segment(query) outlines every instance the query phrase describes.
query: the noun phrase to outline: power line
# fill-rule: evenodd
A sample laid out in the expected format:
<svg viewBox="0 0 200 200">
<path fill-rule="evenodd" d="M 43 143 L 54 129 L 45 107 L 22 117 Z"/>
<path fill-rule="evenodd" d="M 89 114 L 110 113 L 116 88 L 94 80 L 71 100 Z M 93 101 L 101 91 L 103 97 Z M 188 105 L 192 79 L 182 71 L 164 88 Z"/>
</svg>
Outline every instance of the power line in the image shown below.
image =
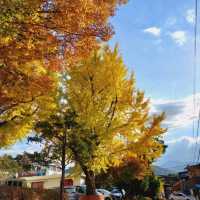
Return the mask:
<svg viewBox="0 0 200 200">
<path fill-rule="evenodd" d="M 197 124 L 196 135 L 195 134 L 195 125 L 196 107 L 196 87 L 197 81 L 196 77 L 197 71 L 197 40 L 198 22 L 198 0 L 195 0 L 195 16 L 194 33 L 194 60 L 193 77 L 193 109 L 194 107 L 193 114 L 193 136 L 196 141 L 194 149 L 194 162 L 196 159 L 196 155 L 198 148 L 198 139 L 199 135 L 200 119 L 200 108 L 199 111 Z M 197 163 L 199 160 L 200 152 L 200 148 L 197 157 Z"/>
<path fill-rule="evenodd" d="M 197 125 L 196 138 L 196 144 L 195 145 L 197 149 L 198 147 L 198 140 L 199 136 L 200 122 L 200 110 L 199 108 L 198 120 Z M 199 161 L 200 153 L 200 147 L 198 152 L 197 159 L 197 163 Z"/>
</svg>

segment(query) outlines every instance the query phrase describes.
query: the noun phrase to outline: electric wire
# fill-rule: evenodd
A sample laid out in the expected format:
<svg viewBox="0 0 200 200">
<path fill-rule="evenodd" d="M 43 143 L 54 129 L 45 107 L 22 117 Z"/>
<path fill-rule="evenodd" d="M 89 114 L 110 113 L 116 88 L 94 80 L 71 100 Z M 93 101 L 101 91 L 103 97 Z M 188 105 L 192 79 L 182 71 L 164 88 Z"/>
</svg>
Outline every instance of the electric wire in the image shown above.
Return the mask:
<svg viewBox="0 0 200 200">
<path fill-rule="evenodd" d="M 199 136 L 200 120 L 200 108 L 199 110 L 196 133 L 195 135 L 195 130 L 196 112 L 196 93 L 197 77 L 197 41 L 198 23 L 198 0 L 195 0 L 195 16 L 194 33 L 194 60 L 193 77 L 193 111 L 193 138 L 196 140 L 194 150 L 194 156 L 193 163 L 194 161 L 195 163 L 197 157 L 197 161 L 198 163 L 199 159 L 200 153 L 200 149 L 199 148 L 199 152 L 196 151 L 198 151 L 198 140 Z M 196 156 L 197 152 L 198 153 L 198 155 Z"/>
</svg>

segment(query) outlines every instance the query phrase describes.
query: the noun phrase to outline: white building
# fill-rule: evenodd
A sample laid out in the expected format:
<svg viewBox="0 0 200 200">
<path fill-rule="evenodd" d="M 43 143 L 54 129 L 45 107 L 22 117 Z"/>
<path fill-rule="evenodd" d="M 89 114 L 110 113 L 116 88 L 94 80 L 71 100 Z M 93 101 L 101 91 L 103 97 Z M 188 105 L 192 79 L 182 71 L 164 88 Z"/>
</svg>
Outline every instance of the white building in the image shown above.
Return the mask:
<svg viewBox="0 0 200 200">
<path fill-rule="evenodd" d="M 55 189 L 60 187 L 60 185 L 61 175 L 50 175 L 48 176 L 37 176 L 23 177 L 6 179 L 4 182 L 4 184 L 11 186 L 21 187 L 39 189 Z M 84 184 L 84 178 L 79 176 L 73 177 L 69 175 L 66 175 L 65 178 L 64 186 L 76 185 L 80 185 Z"/>
</svg>

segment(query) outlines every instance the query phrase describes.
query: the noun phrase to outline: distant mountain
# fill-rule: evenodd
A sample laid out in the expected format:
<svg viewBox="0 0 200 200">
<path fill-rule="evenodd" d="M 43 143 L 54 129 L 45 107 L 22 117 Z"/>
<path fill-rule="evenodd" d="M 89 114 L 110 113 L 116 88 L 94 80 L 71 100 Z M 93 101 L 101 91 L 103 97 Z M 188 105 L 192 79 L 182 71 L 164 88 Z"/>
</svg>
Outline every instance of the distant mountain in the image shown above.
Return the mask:
<svg viewBox="0 0 200 200">
<path fill-rule="evenodd" d="M 181 137 L 172 139 L 171 141 L 166 141 L 166 143 L 168 146 L 165 153 L 156 161 L 154 165 L 157 166 L 171 170 L 177 172 L 184 171 L 187 166 L 187 165 L 191 165 L 194 164 L 194 146 L 196 142 L 196 140 L 192 137 L 187 136 L 183 136 Z"/>
<path fill-rule="evenodd" d="M 176 172 L 162 167 L 158 166 L 154 166 L 156 165 L 152 166 L 152 168 L 156 176 L 157 174 L 157 176 L 164 175 L 175 174 Z"/>
<path fill-rule="evenodd" d="M 165 162 L 162 166 L 161 164 L 161 167 L 167 166 L 167 168 L 176 172 L 184 171 L 184 170 L 187 165 L 187 163 L 178 161 L 169 161 Z"/>
<path fill-rule="evenodd" d="M 176 172 L 186 171 L 185 170 L 185 169 L 188 165 L 192 165 L 195 163 L 189 162 L 179 161 L 169 160 L 168 161 L 163 163 L 164 164 L 159 165 L 160 167 L 165 168 L 165 167 L 170 170 Z"/>
</svg>

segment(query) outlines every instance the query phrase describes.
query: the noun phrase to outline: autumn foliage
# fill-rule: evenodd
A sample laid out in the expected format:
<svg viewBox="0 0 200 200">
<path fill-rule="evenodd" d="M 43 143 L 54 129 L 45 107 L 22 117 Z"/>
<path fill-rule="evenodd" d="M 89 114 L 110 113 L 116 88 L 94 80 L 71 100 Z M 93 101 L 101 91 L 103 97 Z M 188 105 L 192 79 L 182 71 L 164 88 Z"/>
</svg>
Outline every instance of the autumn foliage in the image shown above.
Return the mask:
<svg viewBox="0 0 200 200">
<path fill-rule="evenodd" d="M 24 64 L 24 62 L 37 59 L 55 59 L 58 55 L 60 44 L 63 48 L 63 53 L 70 61 L 72 57 L 75 59 L 80 56 L 86 55 L 97 46 L 97 38 L 100 41 L 106 41 L 112 36 L 113 32 L 112 26 L 108 22 L 109 17 L 114 15 L 117 5 L 124 2 L 121 0 L 113 0 L 109 1 L 97 0 L 73 0 L 73 4 L 71 0 L 59 0 L 51 1 L 37 0 L 33 1 L 29 0 L 1 0 L 0 3 L 1 10 L 0 17 L 0 61 L 1 65 L 11 66 L 12 64 L 19 65 Z"/>
<path fill-rule="evenodd" d="M 144 92 L 137 89 L 134 74 L 129 73 L 116 46 L 113 50 L 103 44 L 110 39 L 114 33 L 113 27 L 109 22 L 109 18 L 115 15 L 116 10 L 119 5 L 126 3 L 126 0 L 35 0 L 0 0 L 0 132 L 0 147 L 7 147 L 34 130 L 36 134 L 52 146 L 53 155 L 62 157 L 62 173 L 60 199 L 63 199 L 63 192 L 66 158 L 75 163 L 77 168 L 81 169 L 86 175 L 87 194 L 92 195 L 96 193 L 95 186 L 95 175 L 112 167 L 120 171 L 124 166 L 125 161 L 132 166 L 137 176 L 141 176 L 144 168 L 148 168 L 151 163 L 163 153 L 164 146 L 161 135 L 167 131 L 161 126 L 165 114 L 151 115 L 149 100 L 145 98 Z"/>
<path fill-rule="evenodd" d="M 76 114 L 76 120 L 78 124 L 83 127 L 71 136 L 72 153 L 77 152 L 83 163 L 91 170 L 95 172 L 105 170 L 108 166 L 119 165 L 125 158 L 139 158 L 144 161 L 149 160 L 149 163 L 163 153 L 163 143 L 159 142 L 162 135 L 166 130 L 160 125 L 164 119 L 164 114 L 156 115 L 151 115 L 149 111 L 149 100 L 144 97 L 144 92 L 136 89 L 135 79 L 133 74 L 129 74 L 121 56 L 120 56 L 116 47 L 113 51 L 106 47 L 104 50 L 94 54 L 88 59 L 86 59 L 74 67 L 69 73 L 70 78 L 67 82 L 68 86 L 68 98 L 69 104 Z M 80 146 L 74 144 L 79 144 L 80 141 Z"/>
<path fill-rule="evenodd" d="M 70 109 L 75 113 L 74 118 L 77 125 L 68 132 L 67 143 L 69 157 L 77 163 L 82 169 L 86 176 L 87 194 L 95 194 L 95 185 L 94 176 L 102 171 L 106 171 L 110 167 L 123 165 L 124 161 L 130 160 L 130 162 L 137 161 L 144 164 L 142 166 L 148 168 L 151 163 L 163 153 L 164 146 L 162 142 L 162 135 L 167 130 L 161 127 L 164 119 L 164 114 L 152 115 L 149 110 L 149 100 L 145 98 L 144 93 L 136 88 L 135 80 L 133 74 L 129 74 L 121 56 L 119 55 L 117 46 L 113 51 L 106 47 L 100 51 L 96 52 L 89 58 L 82 61 L 73 67 L 69 72 L 69 78 L 67 82 L 68 93 L 66 97 L 68 101 Z M 137 165 L 132 166 L 136 167 Z"/>
<path fill-rule="evenodd" d="M 71 64 L 88 55 L 93 50 L 98 47 L 99 41 L 106 41 L 113 35 L 113 29 L 108 20 L 110 16 L 114 16 L 117 6 L 125 2 L 121 0 L 113 0 L 109 1 L 97 0 L 57 0 L 53 1 L 37 0 L 0 0 L 0 98 L 0 146 L 5 146 L 14 142 L 16 138 L 21 138 L 33 124 L 34 118 L 30 117 L 39 117 L 38 112 L 46 107 L 52 107 L 42 103 L 46 99 L 52 99 L 48 95 L 54 91 L 57 83 L 53 73 L 65 68 L 69 68 Z M 60 58 L 61 55 L 65 57 L 67 62 L 62 64 Z M 18 130 L 21 130 L 22 121 L 24 122 L 23 131 L 19 133 Z M 13 132 L 8 129 L 16 129 Z"/>
</svg>

